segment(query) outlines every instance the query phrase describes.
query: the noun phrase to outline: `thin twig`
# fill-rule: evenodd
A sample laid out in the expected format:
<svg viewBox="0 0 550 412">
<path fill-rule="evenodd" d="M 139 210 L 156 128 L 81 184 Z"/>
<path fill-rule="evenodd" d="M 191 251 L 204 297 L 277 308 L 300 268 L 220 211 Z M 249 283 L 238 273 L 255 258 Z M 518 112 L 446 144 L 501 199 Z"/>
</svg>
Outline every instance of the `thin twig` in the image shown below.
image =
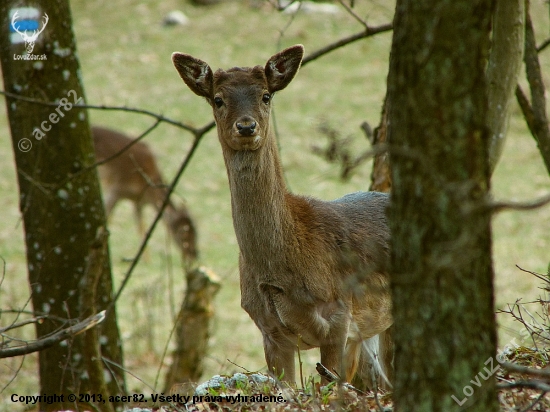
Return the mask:
<svg viewBox="0 0 550 412">
<path fill-rule="evenodd" d="M 102 356 L 102 358 L 103 362 L 107 365 L 108 364 L 116 367 L 120 369 L 121 371 L 130 375 L 154 392 L 156 392 L 154 388 L 149 385 L 146 381 L 142 379 L 137 375 L 130 370 L 119 364 L 107 358 Z"/>
<path fill-rule="evenodd" d="M 537 52 L 538 53 L 542 52 L 544 49 L 550 45 L 550 38 L 548 38 L 545 40 L 536 48 Z"/>
<path fill-rule="evenodd" d="M 524 269 L 523 268 L 516 264 L 515 266 L 522 271 L 530 274 L 538 278 L 544 282 L 547 283 L 549 282 L 549 279 L 546 277 L 542 275 L 535 272 Z"/>
<path fill-rule="evenodd" d="M 148 110 L 123 106 L 91 105 L 93 104 L 77 104 L 72 107 L 91 109 L 100 110 L 133 112 L 131 113 L 143 114 L 154 118 L 160 121 L 179 127 L 192 133 L 195 133 L 197 129 L 187 124 L 182 123 L 158 114 Z M 1 90 L 0 89 L 0 94 L 19 100 L 35 104 L 55 107 L 59 106 L 59 102 L 49 102 Z M 215 122 L 211 122 L 212 128 Z"/>
<path fill-rule="evenodd" d="M 251 373 L 251 371 L 240 365 L 234 362 L 227 358 L 226 359 L 226 360 L 235 366 L 237 366 L 239 368 L 243 369 L 247 373 Z"/>
<path fill-rule="evenodd" d="M 301 335 L 298 335 L 297 352 L 299 364 L 300 379 L 302 388 L 302 390 L 305 390 L 304 380 L 303 377 L 303 363 L 301 357 L 300 345 L 301 339 Z"/>
<path fill-rule="evenodd" d="M 38 323 L 47 318 L 47 316 L 40 316 L 29 319 L 20 322 L 14 323 L 6 327 L 2 328 L 0 328 L 0 334 L 8 331 L 12 329 L 18 328 L 32 323 Z"/>
<path fill-rule="evenodd" d="M 352 385 L 348 383 L 342 381 L 339 376 L 334 373 L 326 368 L 325 366 L 318 362 L 316 365 L 316 369 L 320 376 L 326 379 L 327 383 L 336 382 L 340 382 L 344 386 L 361 394 L 366 395 L 366 393 L 356 388 Z"/>
<path fill-rule="evenodd" d="M 368 27 L 364 30 L 358 33 L 345 38 L 339 40 L 333 43 L 319 49 L 311 53 L 305 57 L 302 61 L 302 66 L 303 66 L 316 59 L 328 53 L 346 45 L 361 39 L 369 37 L 383 32 L 390 31 L 393 29 L 392 23 L 387 23 L 382 25 L 374 27 Z"/>
<path fill-rule="evenodd" d="M 365 20 L 364 20 L 355 13 L 350 6 L 349 6 L 342 0 L 338 0 L 341 5 L 345 8 L 347 12 L 361 24 L 368 30 L 369 29 L 368 25 Z"/>
</svg>

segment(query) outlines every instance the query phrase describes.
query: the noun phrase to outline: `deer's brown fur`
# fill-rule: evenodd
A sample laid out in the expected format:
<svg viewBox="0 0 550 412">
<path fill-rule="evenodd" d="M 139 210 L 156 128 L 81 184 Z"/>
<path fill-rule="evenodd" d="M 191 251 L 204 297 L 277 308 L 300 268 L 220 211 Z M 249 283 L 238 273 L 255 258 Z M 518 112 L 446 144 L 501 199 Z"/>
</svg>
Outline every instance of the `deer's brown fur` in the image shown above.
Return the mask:
<svg viewBox="0 0 550 412">
<path fill-rule="evenodd" d="M 158 211 L 162 205 L 167 194 L 167 189 L 153 153 L 149 147 L 144 142 L 136 142 L 125 150 L 119 155 L 99 166 L 98 170 L 105 203 L 106 213 L 108 217 L 119 200 L 124 199 L 130 200 L 134 205 L 136 219 L 140 234 L 144 234 L 142 210 L 145 205 L 151 205 Z M 181 251 L 186 263 L 191 263 L 197 258 L 196 231 L 192 220 L 186 207 L 174 205 L 170 200 L 164 211 L 163 218 L 167 228 Z M 92 126 L 92 133 L 97 161 L 101 161 L 111 157 L 121 151 L 132 143 L 132 139 L 121 133 L 104 127 Z"/>
<path fill-rule="evenodd" d="M 271 101 L 274 93 L 285 88 L 298 71 L 303 55 L 303 47 L 299 45 L 284 50 L 270 58 L 265 66 L 213 71 L 206 63 L 189 55 L 174 52 L 173 62 L 184 82 L 197 94 L 206 98 L 212 107 L 229 179 L 234 227 L 240 250 L 240 271 L 241 303 L 263 334 L 265 356 L 269 370 L 278 376 L 283 373 L 286 380 L 294 381 L 294 355 L 298 344 L 302 349 L 320 347 L 322 365 L 339 372 L 344 365 L 348 382 L 355 373 L 364 341 L 385 331 L 392 324 L 388 269 L 389 259 L 389 233 L 385 213 L 389 198 L 385 194 L 358 192 L 333 201 L 323 201 L 290 193 L 285 185 L 275 137 L 269 120 Z"/>
</svg>

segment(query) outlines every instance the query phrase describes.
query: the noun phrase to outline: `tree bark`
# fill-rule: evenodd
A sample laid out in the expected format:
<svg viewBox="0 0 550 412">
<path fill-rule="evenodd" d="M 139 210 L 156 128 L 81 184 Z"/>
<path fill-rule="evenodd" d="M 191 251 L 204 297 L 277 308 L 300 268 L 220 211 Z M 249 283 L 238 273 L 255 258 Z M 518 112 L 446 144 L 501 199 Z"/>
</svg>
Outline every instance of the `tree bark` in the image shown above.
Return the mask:
<svg viewBox="0 0 550 412">
<path fill-rule="evenodd" d="M 187 270 L 187 291 L 177 320 L 176 337 L 176 347 L 172 354 L 172 363 L 166 375 L 165 393 L 169 393 L 174 385 L 198 381 L 203 373 L 204 362 L 207 352 L 210 333 L 209 325 L 214 313 L 213 300 L 220 287 L 219 276 L 204 268 L 196 268 Z"/>
<path fill-rule="evenodd" d="M 521 66 L 524 46 L 525 18 L 524 0 L 496 0 L 496 7 L 493 19 L 493 32 L 490 56 L 487 69 L 488 93 L 488 105 L 487 122 L 491 134 L 489 153 L 491 172 L 494 170 L 501 156 L 507 132 L 510 112 L 510 103 L 513 99 Z"/>
<path fill-rule="evenodd" d="M 0 2 L 0 13 L 4 30 L 0 38 L 0 55 L 5 90 L 10 93 L 25 96 L 27 100 L 5 97 L 13 144 L 20 194 L 20 207 L 23 218 L 28 266 L 28 277 L 32 292 L 32 302 L 35 312 L 50 315 L 49 320 L 36 324 L 37 338 L 46 336 L 79 318 L 79 283 L 85 272 L 88 254 L 98 228 L 106 224 L 97 175 L 94 169 L 84 170 L 95 161 L 86 109 L 75 107 L 78 99 L 84 98 L 68 0 L 30 0 L 23 9 L 18 0 L 9 0 Z M 51 404 L 40 403 L 40 411 L 72 409 L 75 405 L 66 398 L 69 393 L 95 393 L 89 382 L 83 351 L 83 335 L 39 353 L 40 393 L 65 395 L 63 402 Z M 99 330 L 102 356 L 115 363 L 122 364 L 122 352 L 115 311 L 111 309 Z M 113 297 L 108 251 L 97 287 L 96 311 L 106 309 Z M 25 34 L 30 35 L 35 27 L 43 30 L 37 37 L 31 52 L 18 32 L 7 33 L 17 10 L 16 25 L 20 31 L 27 27 Z M 124 390 L 124 381 L 120 369 L 110 366 L 115 375 L 110 374 L 109 390 L 114 394 Z M 54 105 L 37 104 L 31 100 L 59 103 Z M 58 319 L 69 319 L 65 323 Z"/>
<path fill-rule="evenodd" d="M 525 0 L 526 23 L 525 24 L 525 52 L 524 59 L 526 71 L 526 75 L 529 85 L 531 97 L 531 103 L 519 85 L 517 85 L 516 92 L 516 97 L 530 131 L 536 142 L 548 173 L 550 174 L 550 128 L 548 120 L 546 105 L 546 91 L 542 75 L 538 54 L 534 30 L 529 11 L 529 0 Z"/>
<path fill-rule="evenodd" d="M 489 170 L 488 155 L 490 135 L 486 122 L 488 97 L 485 67 L 489 52 L 492 5 L 491 0 L 397 0 L 388 84 L 390 101 L 388 134 L 392 164 L 392 194 L 389 218 L 392 235 L 392 288 L 394 316 L 395 365 L 394 402 L 396 411 L 498 411 L 493 373 L 486 373 L 489 359 L 495 360 L 496 332 L 493 297 L 490 214 L 482 205 L 487 201 L 489 186 Z M 478 379 L 479 387 L 470 383 Z"/>
<path fill-rule="evenodd" d="M 388 151 L 384 151 L 384 152 L 376 154 L 373 160 L 373 168 L 371 174 L 371 182 L 369 190 L 390 193 L 392 184 L 391 180 L 390 165 L 390 156 Z M 374 131 L 372 145 L 374 146 L 388 143 L 387 139 L 388 117 L 387 115 L 389 102 L 386 96 L 384 102 L 380 124 Z"/>
</svg>

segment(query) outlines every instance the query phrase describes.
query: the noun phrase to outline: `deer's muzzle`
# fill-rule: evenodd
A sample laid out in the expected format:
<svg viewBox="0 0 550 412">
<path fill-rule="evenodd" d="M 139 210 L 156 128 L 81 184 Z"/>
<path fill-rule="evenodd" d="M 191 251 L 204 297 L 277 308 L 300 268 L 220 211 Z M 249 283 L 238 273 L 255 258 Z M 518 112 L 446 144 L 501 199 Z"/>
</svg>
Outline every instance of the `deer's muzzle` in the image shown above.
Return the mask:
<svg viewBox="0 0 550 412">
<path fill-rule="evenodd" d="M 236 129 L 241 136 L 251 136 L 255 134 L 256 132 L 256 128 L 257 124 L 255 120 L 249 116 L 245 116 L 236 121 L 235 124 Z"/>
</svg>

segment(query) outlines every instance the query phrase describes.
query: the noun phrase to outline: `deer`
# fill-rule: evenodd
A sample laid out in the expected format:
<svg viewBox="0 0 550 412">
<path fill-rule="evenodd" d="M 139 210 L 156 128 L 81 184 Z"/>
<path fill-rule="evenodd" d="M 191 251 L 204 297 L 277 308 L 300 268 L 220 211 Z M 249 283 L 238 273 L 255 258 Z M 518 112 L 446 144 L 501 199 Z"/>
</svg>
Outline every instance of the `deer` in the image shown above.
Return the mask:
<svg viewBox="0 0 550 412">
<path fill-rule="evenodd" d="M 298 73 L 304 53 L 303 45 L 294 45 L 272 56 L 264 66 L 238 67 L 213 72 L 207 63 L 190 55 L 178 52 L 172 53 L 172 61 L 185 84 L 197 95 L 206 98 L 213 111 L 229 182 L 233 224 L 239 248 L 241 305 L 262 333 L 265 358 L 269 373 L 291 384 L 295 383 L 295 355 L 297 350 L 319 348 L 321 364 L 350 382 L 367 359 L 383 377 L 388 367 L 381 362 L 385 356 L 380 337 L 392 324 L 389 276 L 390 236 L 386 215 L 389 199 L 387 194 L 374 192 L 356 192 L 335 200 L 327 201 L 291 193 L 286 186 L 276 138 L 270 119 L 271 108 L 275 93 L 285 88 Z"/>
<path fill-rule="evenodd" d="M 19 30 L 17 22 L 18 17 L 18 11 L 16 11 L 12 17 L 11 25 L 16 32 L 21 35 L 25 43 L 26 50 L 28 54 L 32 53 L 34 49 L 35 43 L 39 35 L 43 32 L 47 25 L 49 20 L 49 17 L 45 12 L 43 18 L 44 20 L 42 28 L 34 30 L 31 35 L 27 35 L 27 30 L 21 31 Z"/>
<path fill-rule="evenodd" d="M 106 215 L 110 216 L 115 206 L 119 200 L 126 199 L 133 203 L 136 221 L 140 235 L 144 235 L 143 214 L 143 206 L 150 205 L 159 211 L 168 193 L 167 189 L 153 153 L 147 144 L 138 141 L 133 143 L 133 139 L 117 131 L 98 126 L 91 126 L 96 158 L 98 162 L 108 161 L 98 166 L 98 172 L 104 197 Z M 163 220 L 168 230 L 181 252 L 185 264 L 191 264 L 197 259 L 196 230 L 187 208 L 183 205 L 178 207 L 170 199 L 163 213 Z"/>
</svg>

